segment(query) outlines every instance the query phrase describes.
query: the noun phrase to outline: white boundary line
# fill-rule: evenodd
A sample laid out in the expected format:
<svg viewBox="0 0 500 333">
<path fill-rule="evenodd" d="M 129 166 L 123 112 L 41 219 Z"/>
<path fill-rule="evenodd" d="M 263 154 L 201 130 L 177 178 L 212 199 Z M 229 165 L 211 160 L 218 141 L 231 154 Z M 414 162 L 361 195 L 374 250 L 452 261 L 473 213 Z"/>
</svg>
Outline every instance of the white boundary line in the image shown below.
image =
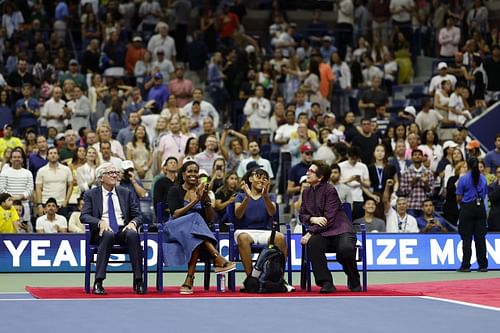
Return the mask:
<svg viewBox="0 0 500 333">
<path fill-rule="evenodd" d="M 444 302 L 462 305 L 483 309 L 491 310 L 500 312 L 500 307 L 495 307 L 483 305 L 478 304 L 474 303 L 459 301 L 450 299 L 434 297 L 430 296 L 419 296 L 419 298 L 427 299 L 431 300 Z"/>
<path fill-rule="evenodd" d="M 353 299 L 364 298 L 362 299 L 379 298 L 418 298 L 421 296 L 315 296 L 293 297 L 280 296 L 270 297 L 236 297 L 188 297 L 184 298 L 180 297 L 157 297 L 135 298 L 90 298 L 68 299 L 39 299 L 35 298 L 21 299 L 0 299 L 0 302 L 19 301 L 95 301 L 138 300 L 142 301 L 149 300 L 179 300 L 183 301 L 196 300 L 245 300 L 251 300 L 260 299 L 258 300 L 269 299 L 271 300 L 276 299 L 305 299 L 309 300 L 314 299 Z"/>
</svg>

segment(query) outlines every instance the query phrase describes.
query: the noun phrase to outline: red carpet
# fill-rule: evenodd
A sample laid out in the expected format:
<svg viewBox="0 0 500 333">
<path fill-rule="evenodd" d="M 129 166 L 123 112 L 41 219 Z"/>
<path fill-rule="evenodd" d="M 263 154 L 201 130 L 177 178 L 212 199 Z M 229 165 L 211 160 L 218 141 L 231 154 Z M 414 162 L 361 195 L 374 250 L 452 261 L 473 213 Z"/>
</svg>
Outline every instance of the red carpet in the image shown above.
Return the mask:
<svg viewBox="0 0 500 333">
<path fill-rule="evenodd" d="M 396 290 L 403 293 L 411 293 L 460 301 L 500 308 L 500 279 L 488 279 L 466 280 L 448 281 L 417 283 L 390 284 L 382 285 L 376 285 L 372 287 L 383 290 Z"/>
<path fill-rule="evenodd" d="M 210 291 L 206 291 L 201 287 L 195 287 L 194 294 L 190 295 L 179 295 L 179 287 L 167 287 L 162 294 L 158 293 L 154 288 L 149 288 L 148 294 L 140 295 L 133 293 L 131 287 L 105 287 L 108 295 L 101 295 L 85 294 L 83 287 L 38 287 L 26 286 L 26 289 L 33 297 L 41 299 L 72 299 L 95 298 L 188 298 L 192 297 L 199 298 L 213 298 L 236 297 L 246 298 L 257 297 L 311 297 L 326 296 L 319 293 L 319 288 L 313 288 L 312 292 L 301 291 L 300 289 L 295 292 L 289 293 L 261 294 L 254 294 L 235 292 L 224 292 L 226 293 L 217 292 L 214 286 Z M 327 295 L 332 297 L 339 296 L 421 296 L 421 293 L 398 291 L 384 286 L 384 289 L 376 287 L 370 288 L 368 292 L 351 293 L 346 287 L 338 287 L 337 292 Z"/>
</svg>

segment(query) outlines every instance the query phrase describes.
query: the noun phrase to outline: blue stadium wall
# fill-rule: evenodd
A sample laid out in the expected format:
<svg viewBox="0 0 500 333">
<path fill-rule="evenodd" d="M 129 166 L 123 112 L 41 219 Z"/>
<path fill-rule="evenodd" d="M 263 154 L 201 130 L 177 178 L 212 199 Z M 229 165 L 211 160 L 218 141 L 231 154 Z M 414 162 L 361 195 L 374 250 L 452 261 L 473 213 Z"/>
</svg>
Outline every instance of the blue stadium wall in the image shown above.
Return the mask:
<svg viewBox="0 0 500 333">
<path fill-rule="evenodd" d="M 459 266 L 462 255 L 461 242 L 459 235 L 455 234 L 382 234 L 372 233 L 367 236 L 367 262 L 370 270 L 454 270 Z M 83 272 L 85 260 L 85 243 L 83 234 L 46 235 L 36 234 L 28 235 L 2 234 L 0 238 L 0 272 Z M 487 234 L 487 250 L 490 269 L 500 269 L 500 233 Z M 301 249 L 300 244 L 300 235 L 293 235 L 291 252 L 293 271 L 300 270 Z M 153 233 L 147 243 L 149 247 L 148 262 L 149 270 L 153 272 L 156 266 L 157 245 L 156 238 Z M 128 264 L 112 263 L 109 271 L 130 271 Z M 227 235 L 221 235 L 221 251 L 224 255 L 228 253 L 228 243 Z M 170 267 L 166 270 L 185 271 L 186 267 Z M 340 270 L 339 264 L 333 264 L 331 268 L 335 270 Z M 473 267 L 476 267 L 475 256 L 473 251 Z M 120 260 L 119 257 L 112 258 Z"/>
</svg>

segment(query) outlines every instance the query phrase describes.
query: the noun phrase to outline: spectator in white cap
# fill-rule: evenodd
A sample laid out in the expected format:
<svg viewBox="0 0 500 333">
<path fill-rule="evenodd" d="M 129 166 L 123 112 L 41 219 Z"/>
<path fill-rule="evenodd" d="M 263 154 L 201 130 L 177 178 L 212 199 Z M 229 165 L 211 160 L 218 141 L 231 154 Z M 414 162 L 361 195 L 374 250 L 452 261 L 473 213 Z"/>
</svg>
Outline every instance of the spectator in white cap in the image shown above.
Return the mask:
<svg viewBox="0 0 500 333">
<path fill-rule="evenodd" d="M 333 45 L 332 44 L 332 38 L 329 36 L 324 36 L 322 39 L 322 44 L 320 48 L 321 57 L 322 57 L 324 62 L 329 62 L 332 54 L 336 52 L 337 52 L 337 48 Z"/>
<path fill-rule="evenodd" d="M 121 172 L 120 185 L 126 188 L 131 191 L 133 199 L 136 199 L 139 205 L 139 198 L 143 198 L 147 195 L 147 191 L 144 188 L 141 181 L 135 177 L 135 170 L 134 163 L 130 160 L 124 160 L 121 164 Z"/>
<path fill-rule="evenodd" d="M 164 51 L 165 59 L 170 60 L 175 67 L 176 63 L 176 53 L 175 40 L 168 35 L 169 27 L 167 23 L 163 22 L 156 23 L 155 31 L 158 33 L 152 36 L 148 43 L 147 48 L 152 54 L 154 60 L 157 60 L 157 52 L 160 48 Z M 143 2 L 143 6 L 146 2 Z"/>
<path fill-rule="evenodd" d="M 414 123 L 416 116 L 416 109 L 412 106 L 406 106 L 402 112 L 401 110 L 398 114 L 398 123 L 402 123 L 406 126 L 407 126 L 412 123 Z"/>
<path fill-rule="evenodd" d="M 435 92 L 440 89 L 441 89 L 441 82 L 445 80 L 450 80 L 451 84 L 452 91 L 455 87 L 455 85 L 457 81 L 456 77 L 453 75 L 448 73 L 448 66 L 446 62 L 439 62 L 437 66 L 438 71 L 437 75 L 433 76 L 430 82 L 428 91 L 429 95 L 434 96 Z"/>
<path fill-rule="evenodd" d="M 128 75 L 133 75 L 134 71 L 137 61 L 144 59 L 144 55 L 146 51 L 143 45 L 143 38 L 139 35 L 137 35 L 132 38 L 132 43 L 127 49 L 125 60 L 125 70 Z"/>
<path fill-rule="evenodd" d="M 336 118 L 335 114 L 331 113 L 332 112 L 328 112 L 324 114 L 324 127 L 325 127 L 332 131 L 337 128 L 336 123 Z"/>
<path fill-rule="evenodd" d="M 82 90 L 86 91 L 87 89 L 86 79 L 84 75 L 80 73 L 79 68 L 79 64 L 77 60 L 75 59 L 71 59 L 68 64 L 68 71 L 64 74 L 59 77 L 59 83 L 63 83 L 67 80 L 71 80 L 78 86 L 82 88 Z"/>
<path fill-rule="evenodd" d="M 333 150 L 334 144 L 339 142 L 339 137 L 334 134 L 333 135 L 331 130 L 327 128 L 321 128 L 320 131 L 319 142 L 320 140 L 321 145 L 318 149 L 314 154 L 314 160 L 321 160 L 325 161 L 329 166 L 336 160 L 336 156 Z"/>
</svg>

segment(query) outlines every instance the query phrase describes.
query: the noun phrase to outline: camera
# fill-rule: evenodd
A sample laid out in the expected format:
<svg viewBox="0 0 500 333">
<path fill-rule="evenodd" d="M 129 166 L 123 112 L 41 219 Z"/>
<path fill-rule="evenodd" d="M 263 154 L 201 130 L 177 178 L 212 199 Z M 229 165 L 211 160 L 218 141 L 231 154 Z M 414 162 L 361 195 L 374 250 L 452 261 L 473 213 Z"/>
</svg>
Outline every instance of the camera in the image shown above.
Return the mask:
<svg viewBox="0 0 500 333">
<path fill-rule="evenodd" d="M 216 165 L 215 168 L 215 170 L 220 171 L 222 171 L 223 170 L 223 166 L 221 165 Z"/>
<path fill-rule="evenodd" d="M 231 122 L 227 122 L 228 123 L 225 123 L 223 128 L 225 129 L 223 130 L 228 130 L 232 129 L 232 124 Z"/>
</svg>

